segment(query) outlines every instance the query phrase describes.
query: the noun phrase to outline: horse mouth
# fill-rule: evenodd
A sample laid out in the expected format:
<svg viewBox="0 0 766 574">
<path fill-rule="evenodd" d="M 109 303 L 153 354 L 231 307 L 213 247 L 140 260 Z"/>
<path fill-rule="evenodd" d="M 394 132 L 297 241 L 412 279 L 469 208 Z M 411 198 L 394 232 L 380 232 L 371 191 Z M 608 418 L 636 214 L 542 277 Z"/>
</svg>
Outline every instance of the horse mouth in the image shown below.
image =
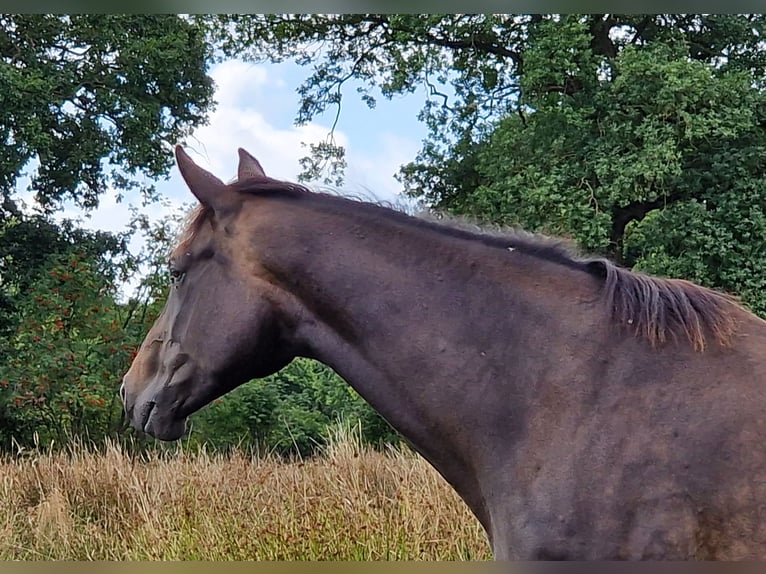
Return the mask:
<svg viewBox="0 0 766 574">
<path fill-rule="evenodd" d="M 167 441 L 174 441 L 180 439 L 184 434 L 186 430 L 186 417 L 179 417 L 171 413 L 164 413 L 158 410 L 156 401 L 153 400 L 148 402 L 144 410 L 140 426 L 140 430 L 146 434 L 160 440 Z"/>
</svg>

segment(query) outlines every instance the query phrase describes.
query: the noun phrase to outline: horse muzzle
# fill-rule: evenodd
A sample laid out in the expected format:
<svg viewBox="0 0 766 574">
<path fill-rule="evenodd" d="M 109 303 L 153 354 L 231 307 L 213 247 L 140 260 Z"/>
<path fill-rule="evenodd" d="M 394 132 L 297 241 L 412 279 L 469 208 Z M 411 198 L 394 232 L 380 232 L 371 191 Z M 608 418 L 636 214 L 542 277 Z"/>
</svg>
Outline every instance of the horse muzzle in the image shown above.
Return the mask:
<svg viewBox="0 0 766 574">
<path fill-rule="evenodd" d="M 137 395 L 133 395 L 129 392 L 130 386 L 123 381 L 120 392 L 126 414 L 132 427 L 153 437 L 165 441 L 174 441 L 182 437 L 186 428 L 186 417 L 179 414 L 177 406 L 179 402 L 176 397 L 169 396 L 175 389 L 166 385 L 161 386 L 149 385 Z"/>
</svg>

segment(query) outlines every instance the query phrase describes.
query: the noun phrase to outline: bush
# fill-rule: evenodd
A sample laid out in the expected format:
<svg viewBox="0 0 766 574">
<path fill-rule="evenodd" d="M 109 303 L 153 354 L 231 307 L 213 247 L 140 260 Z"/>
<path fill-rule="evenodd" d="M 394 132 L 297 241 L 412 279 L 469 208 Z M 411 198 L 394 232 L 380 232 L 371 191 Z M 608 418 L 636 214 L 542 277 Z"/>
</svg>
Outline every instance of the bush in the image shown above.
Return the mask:
<svg viewBox="0 0 766 574">
<path fill-rule="evenodd" d="M 0 440 L 6 448 L 13 439 L 21 445 L 30 445 L 36 438 L 44 444 L 53 442 L 63 443 L 73 436 L 100 437 L 113 434 L 120 422 L 121 410 L 116 394 L 119 383 L 119 373 L 124 372 L 134 355 L 137 346 L 135 339 L 126 338 L 111 283 L 92 262 L 76 252 L 51 256 L 37 280 L 18 299 L 18 325 L 7 342 L 8 356 L 0 368 Z"/>
<path fill-rule="evenodd" d="M 398 435 L 360 396 L 329 368 L 315 361 L 299 358 L 277 373 L 267 378 L 249 382 L 216 401 L 192 417 L 192 430 L 186 442 L 192 446 L 206 445 L 219 450 L 228 450 L 236 446 L 283 455 L 312 456 L 318 448 L 326 444 L 328 435 L 337 424 L 347 421 L 360 421 L 364 443 L 378 446 L 398 441 Z"/>
</svg>

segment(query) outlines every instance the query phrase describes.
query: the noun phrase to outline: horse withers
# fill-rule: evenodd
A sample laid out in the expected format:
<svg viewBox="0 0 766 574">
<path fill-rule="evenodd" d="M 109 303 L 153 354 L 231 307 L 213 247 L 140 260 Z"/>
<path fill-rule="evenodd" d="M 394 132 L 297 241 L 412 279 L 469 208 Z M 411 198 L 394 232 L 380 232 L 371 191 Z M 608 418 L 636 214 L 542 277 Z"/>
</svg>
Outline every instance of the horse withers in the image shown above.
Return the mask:
<svg viewBox="0 0 766 574">
<path fill-rule="evenodd" d="M 380 206 L 319 193 L 268 177 L 258 162 L 241 149 L 237 180 L 228 185 L 201 168 L 179 147 L 176 151 L 179 170 L 199 204 L 183 236 L 169 258 L 171 285 L 165 308 L 149 332 L 123 382 L 121 394 L 133 426 L 164 441 L 182 437 L 187 416 L 246 381 L 273 374 L 298 356 L 316 359 L 332 367 L 426 458 L 457 491 L 485 528 L 497 559 L 756 559 L 766 557 L 766 323 L 723 294 L 687 282 L 636 274 L 602 259 L 577 257 L 551 240 L 523 234 L 485 234 L 415 218 Z"/>
</svg>

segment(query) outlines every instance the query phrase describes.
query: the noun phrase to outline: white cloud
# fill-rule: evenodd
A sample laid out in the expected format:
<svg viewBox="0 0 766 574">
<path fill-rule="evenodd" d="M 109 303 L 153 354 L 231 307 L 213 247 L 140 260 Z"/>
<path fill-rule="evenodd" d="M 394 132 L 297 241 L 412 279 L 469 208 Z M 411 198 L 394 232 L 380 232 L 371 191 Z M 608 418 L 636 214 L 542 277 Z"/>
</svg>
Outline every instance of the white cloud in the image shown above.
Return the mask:
<svg viewBox="0 0 766 574">
<path fill-rule="evenodd" d="M 219 90 L 215 93 L 220 105 L 211 116 L 209 124 L 195 131 L 187 150 L 195 161 L 224 180 L 232 179 L 236 173 L 237 147 L 243 147 L 258 159 L 268 175 L 280 179 L 296 181 L 301 168 L 298 160 L 309 152 L 303 144 L 316 143 L 327 139 L 331 126 L 313 122 L 302 126 L 276 127 L 269 119 L 269 109 L 258 109 L 258 103 L 269 101 L 259 97 L 264 89 L 273 90 L 286 87 L 286 83 L 262 66 L 233 61 L 215 66 L 210 72 Z M 386 132 L 375 134 L 368 133 L 362 125 L 358 125 L 353 137 L 338 128 L 333 134 L 336 143 L 346 148 L 348 167 L 346 173 L 346 183 L 340 191 L 363 195 L 368 192 L 378 199 L 393 201 L 402 187 L 393 177 L 401 165 L 413 159 L 418 147 L 418 141 Z M 367 138 L 366 148 L 375 147 L 375 157 L 357 151 L 360 146 L 353 145 L 362 137 Z M 378 144 L 370 147 L 370 140 Z M 348 117 L 345 123 L 352 126 Z"/>
<path fill-rule="evenodd" d="M 266 66 L 254 64 L 236 60 L 229 60 L 216 65 L 210 72 L 216 86 L 216 99 L 220 107 L 232 107 L 247 108 L 253 101 L 255 96 L 261 94 L 264 89 L 281 88 L 285 86 L 284 81 L 269 72 Z"/>
<path fill-rule="evenodd" d="M 215 66 L 210 72 L 217 86 L 216 97 L 219 104 L 210 117 L 208 125 L 198 128 L 187 143 L 185 149 L 199 165 L 212 172 L 225 181 L 235 177 L 238 157 L 236 148 L 243 147 L 258 159 L 268 175 L 275 178 L 295 181 L 300 171 L 299 158 L 305 155 L 307 150 L 301 143 L 317 143 L 327 138 L 330 128 L 316 123 L 299 126 L 277 127 L 269 120 L 268 99 L 259 97 L 265 89 L 272 91 L 285 88 L 285 82 L 271 73 L 266 67 L 237 61 L 230 61 Z M 346 146 L 349 140 L 344 133 L 336 131 L 334 135 L 337 143 Z M 174 182 L 183 185 L 177 172 L 172 175 Z"/>
<path fill-rule="evenodd" d="M 280 128 L 271 125 L 262 113 L 249 109 L 230 107 L 221 107 L 212 114 L 210 124 L 196 130 L 186 150 L 198 164 L 225 180 L 236 176 L 237 159 L 237 147 L 243 147 L 259 160 L 267 174 L 278 179 L 296 180 L 300 169 L 299 158 L 305 155 L 306 149 L 301 146 L 301 142 L 316 143 L 324 140 L 329 132 L 328 128 L 313 123 L 298 127 Z M 346 134 L 335 132 L 335 140 L 342 145 L 347 145 Z"/>
</svg>

